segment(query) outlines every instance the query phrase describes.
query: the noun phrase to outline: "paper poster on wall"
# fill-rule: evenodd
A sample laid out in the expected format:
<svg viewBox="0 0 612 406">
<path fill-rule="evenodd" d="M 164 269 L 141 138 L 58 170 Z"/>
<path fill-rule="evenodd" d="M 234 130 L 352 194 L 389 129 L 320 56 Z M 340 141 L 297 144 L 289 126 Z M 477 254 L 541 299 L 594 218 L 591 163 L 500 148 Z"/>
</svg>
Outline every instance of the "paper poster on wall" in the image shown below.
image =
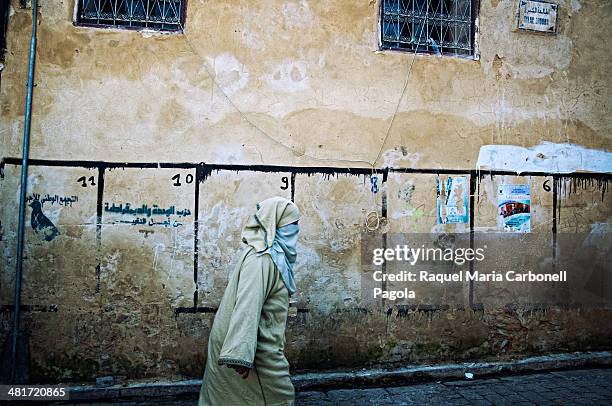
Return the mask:
<svg viewBox="0 0 612 406">
<path fill-rule="evenodd" d="M 440 177 L 437 178 L 437 200 L 438 224 L 459 223 L 468 223 L 469 219 L 468 204 L 468 181 L 466 176 L 449 176 L 445 179 Z"/>
<path fill-rule="evenodd" d="M 507 185 L 500 185 L 498 191 L 498 221 L 499 227 L 505 231 L 523 233 L 529 233 L 531 220 L 530 205 L 530 185 L 526 184 L 511 184 Z"/>
</svg>

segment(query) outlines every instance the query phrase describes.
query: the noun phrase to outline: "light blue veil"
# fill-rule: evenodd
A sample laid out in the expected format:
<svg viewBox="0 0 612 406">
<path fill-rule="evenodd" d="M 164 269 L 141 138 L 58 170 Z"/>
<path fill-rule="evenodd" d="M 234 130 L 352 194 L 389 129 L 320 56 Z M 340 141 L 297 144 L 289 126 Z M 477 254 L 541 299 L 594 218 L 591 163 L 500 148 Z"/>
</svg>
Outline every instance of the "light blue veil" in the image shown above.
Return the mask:
<svg viewBox="0 0 612 406">
<path fill-rule="evenodd" d="M 296 247 L 299 231 L 299 226 L 296 224 L 290 224 L 277 228 L 275 237 L 272 246 L 266 251 L 270 254 L 280 273 L 284 283 L 290 295 L 296 293 L 296 287 L 294 279 L 293 268 L 297 256 Z"/>
</svg>

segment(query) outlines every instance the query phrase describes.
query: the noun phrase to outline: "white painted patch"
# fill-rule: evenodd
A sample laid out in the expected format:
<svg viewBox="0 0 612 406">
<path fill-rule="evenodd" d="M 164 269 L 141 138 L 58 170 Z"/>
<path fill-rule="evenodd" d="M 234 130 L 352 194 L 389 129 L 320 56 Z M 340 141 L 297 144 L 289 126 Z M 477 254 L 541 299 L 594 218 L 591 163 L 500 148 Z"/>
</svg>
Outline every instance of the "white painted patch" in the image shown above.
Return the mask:
<svg viewBox="0 0 612 406">
<path fill-rule="evenodd" d="M 382 165 L 383 168 L 395 168 L 402 167 L 402 163 L 408 162 L 411 167 L 416 167 L 420 157 L 418 153 L 410 153 L 406 151 L 401 151 L 403 150 L 395 148 L 385 151 L 382 155 L 383 162 Z"/>
<path fill-rule="evenodd" d="M 527 148 L 511 145 L 484 145 L 480 149 L 476 167 L 481 170 L 503 170 L 519 173 L 528 172 L 566 173 L 579 172 L 612 173 L 612 153 L 607 151 L 590 149 L 574 144 L 562 144 L 545 142 L 531 148 Z"/>
<path fill-rule="evenodd" d="M 243 148 L 241 144 L 225 142 L 227 143 L 216 144 L 208 148 L 208 149 L 212 157 L 211 163 L 212 162 L 220 163 L 225 162 L 231 163 L 244 162 L 244 152 Z"/>
<path fill-rule="evenodd" d="M 309 26 L 311 25 L 313 19 L 313 15 L 310 9 L 307 1 L 303 0 L 299 2 L 288 2 L 283 5 L 282 12 L 287 26 L 291 28 Z"/>
<path fill-rule="evenodd" d="M 159 32 L 157 31 L 145 29 L 139 31 L 143 38 L 150 38 L 155 36 L 159 36 Z"/>
<path fill-rule="evenodd" d="M 576 12 L 580 10 L 582 6 L 579 0 L 571 0 L 571 7 L 573 12 Z"/>
<path fill-rule="evenodd" d="M 228 53 L 223 53 L 213 58 L 215 59 L 209 59 L 209 63 L 213 66 L 216 81 L 227 95 L 230 96 L 246 86 L 249 80 L 249 73 L 244 64 L 240 62 L 232 55 Z"/>
<path fill-rule="evenodd" d="M 307 67 L 305 63 L 301 61 L 287 61 L 282 64 L 277 66 L 273 73 L 265 76 L 264 79 L 269 86 L 275 90 L 285 92 L 295 92 L 305 90 L 309 88 L 309 78 L 307 72 Z"/>
<path fill-rule="evenodd" d="M 326 64 L 326 55 L 325 53 L 321 53 L 318 58 L 317 64 L 319 68 L 324 68 Z"/>
<path fill-rule="evenodd" d="M 248 48 L 253 49 L 263 50 L 265 47 L 265 43 L 261 39 L 257 33 L 248 30 L 244 30 L 242 34 L 242 41 Z"/>
</svg>

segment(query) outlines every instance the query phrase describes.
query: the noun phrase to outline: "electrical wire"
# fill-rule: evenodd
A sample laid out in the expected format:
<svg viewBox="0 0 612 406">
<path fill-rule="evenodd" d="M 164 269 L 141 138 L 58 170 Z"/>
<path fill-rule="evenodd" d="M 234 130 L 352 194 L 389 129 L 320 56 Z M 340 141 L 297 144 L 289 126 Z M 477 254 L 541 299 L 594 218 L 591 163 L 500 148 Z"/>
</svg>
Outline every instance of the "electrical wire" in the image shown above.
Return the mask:
<svg viewBox="0 0 612 406">
<path fill-rule="evenodd" d="M 376 164 L 380 157 L 387 141 L 390 135 L 391 130 L 407 88 L 420 43 L 426 19 L 423 19 L 419 30 L 419 37 L 417 40 L 413 55 L 404 83 L 401 93 L 386 131 L 381 145 L 375 158 L 372 162 L 359 159 L 331 158 L 322 158 L 311 155 L 305 152 L 298 151 L 291 146 L 284 143 L 268 133 L 252 121 L 236 104 L 232 99 L 224 90 L 216 78 L 204 57 L 199 54 L 190 37 L 186 32 L 182 22 L 178 21 L 182 33 L 190 49 L 197 57 L 201 59 L 203 65 L 214 86 L 218 89 L 231 106 L 240 116 L 245 121 L 258 132 L 275 143 L 290 151 L 298 157 L 302 156 L 316 161 L 325 162 L 341 162 L 365 164 L 371 167 L 372 171 L 372 178 L 374 176 Z M 370 231 L 375 231 L 380 227 L 381 219 L 377 209 L 366 213 L 365 224 L 366 228 Z M 375 192 L 372 191 L 373 207 L 376 207 L 375 196 Z"/>
<path fill-rule="evenodd" d="M 197 51 L 191 40 L 185 31 L 184 27 L 180 21 L 179 25 L 188 45 L 194 54 L 200 58 L 207 73 L 214 85 L 221 93 L 231 106 L 240 116 L 244 120 L 257 131 L 275 143 L 289 150 L 299 157 L 302 156 L 318 161 L 327 162 L 345 162 L 366 164 L 367 165 L 373 167 L 373 164 L 368 161 L 361 160 L 334 158 L 322 158 L 313 156 L 304 152 L 299 151 L 277 139 L 264 130 L 256 124 L 241 110 L 224 90 L 215 77 L 207 62 Z"/>
<path fill-rule="evenodd" d="M 417 41 L 413 56 L 404 84 L 402 91 L 397 103 L 392 117 L 386 132 L 385 136 L 381 145 L 378 153 L 372 164 L 374 166 L 380 157 L 390 133 L 393 124 L 397 114 L 408 85 L 414 63 L 416 58 L 416 54 L 421 40 L 421 36 L 423 32 L 423 28 L 425 23 L 425 19 L 423 19 L 420 29 L 419 37 Z"/>
<path fill-rule="evenodd" d="M 376 163 L 380 157 L 390 133 L 393 123 L 397 114 L 406 90 L 415 60 L 417 51 L 420 44 L 422 34 L 425 22 L 425 18 L 421 24 L 419 31 L 419 37 L 417 41 L 413 56 L 404 84 L 401 94 L 396 105 L 395 110 L 388 127 L 384 138 L 377 155 L 372 164 L 372 168 L 374 168 Z M 377 210 L 372 210 L 366 214 L 365 221 L 365 226 L 368 231 L 372 232 L 377 231 L 381 224 L 381 218 Z M 374 191 L 372 194 L 374 201 Z M 373 206 L 376 207 L 375 201 Z"/>
</svg>

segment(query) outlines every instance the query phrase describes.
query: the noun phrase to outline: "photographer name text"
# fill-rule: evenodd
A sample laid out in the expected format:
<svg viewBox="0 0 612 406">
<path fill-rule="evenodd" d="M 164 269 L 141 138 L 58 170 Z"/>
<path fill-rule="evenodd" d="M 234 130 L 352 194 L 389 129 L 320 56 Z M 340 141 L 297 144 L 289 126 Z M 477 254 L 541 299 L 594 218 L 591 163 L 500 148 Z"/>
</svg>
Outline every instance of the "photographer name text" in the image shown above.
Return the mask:
<svg viewBox="0 0 612 406">
<path fill-rule="evenodd" d="M 473 270 L 457 270 L 453 272 L 431 272 L 426 270 L 412 271 L 405 270 L 394 273 L 388 273 L 382 269 L 375 270 L 371 275 L 375 282 L 404 282 L 408 283 L 415 282 L 435 283 L 480 282 L 567 282 L 567 272 L 562 270 L 554 273 L 535 273 L 531 271 L 526 272 L 511 270 L 503 272 L 494 271 L 484 272 Z M 390 262 L 402 262 L 411 267 L 420 262 L 424 263 L 431 261 L 431 265 L 445 262 L 460 266 L 470 262 L 479 262 L 485 259 L 485 248 L 467 249 L 456 248 L 452 249 L 430 248 L 421 247 L 413 249 L 405 245 L 384 249 L 378 248 L 373 250 L 372 264 L 378 267 Z M 396 290 L 389 290 L 377 287 L 373 289 L 374 298 L 379 298 L 391 300 L 402 299 L 412 299 L 416 297 L 415 291 L 408 288 Z"/>
</svg>

